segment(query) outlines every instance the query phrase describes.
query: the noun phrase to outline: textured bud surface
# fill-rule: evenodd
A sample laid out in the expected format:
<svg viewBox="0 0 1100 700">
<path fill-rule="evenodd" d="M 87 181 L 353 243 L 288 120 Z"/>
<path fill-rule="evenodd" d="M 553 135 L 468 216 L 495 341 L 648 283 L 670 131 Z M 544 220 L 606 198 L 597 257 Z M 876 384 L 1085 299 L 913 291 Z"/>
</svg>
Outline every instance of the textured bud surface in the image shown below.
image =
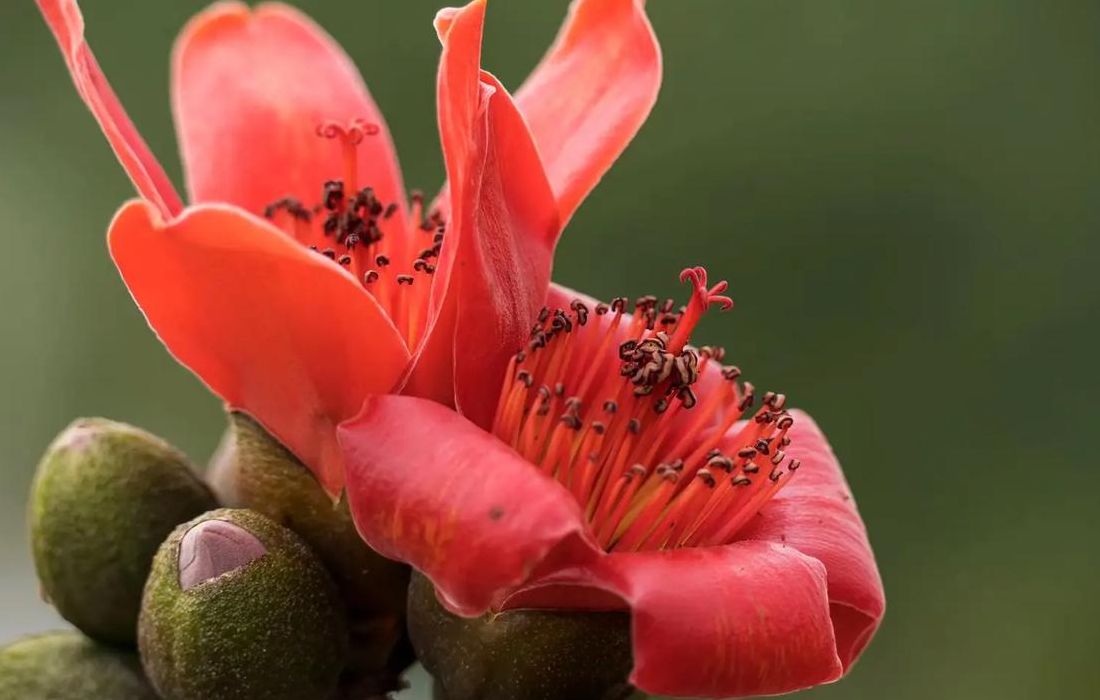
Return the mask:
<svg viewBox="0 0 1100 700">
<path fill-rule="evenodd" d="M 257 511 L 292 530 L 308 544 L 332 575 L 345 600 L 351 625 L 352 657 L 345 682 L 357 690 L 380 694 L 400 687 L 399 675 L 413 660 L 405 636 L 405 615 L 409 568 L 378 555 L 363 542 L 356 529 L 345 501 L 333 502 L 307 468 L 251 418 L 241 413 L 230 413 L 231 440 L 223 442 L 211 467 L 217 493 L 230 495 L 238 506 Z"/>
<path fill-rule="evenodd" d="M 631 644 L 628 614 L 613 612 L 564 612 L 517 610 L 466 619 L 451 614 L 438 603 L 432 583 L 420 574 L 413 574 L 409 595 L 409 626 L 413 644 L 423 665 L 436 679 L 436 700 L 623 700 L 642 697 L 626 682 L 631 666 Z"/>
<path fill-rule="evenodd" d="M 20 640 L 0 650 L 0 700 L 63 700 L 74 699 L 125 700 L 158 700 L 158 696 L 144 678 L 137 655 L 101 645 L 76 632 L 58 632 Z"/>
<path fill-rule="evenodd" d="M 43 592 L 63 617 L 93 638 L 116 644 L 134 644 L 142 590 L 158 546 L 176 526 L 215 506 L 212 494 L 196 475 L 184 455 L 160 439 L 135 427 L 103 419 L 82 419 L 74 422 L 54 440 L 39 465 L 31 494 L 30 521 L 33 556 Z"/>
<path fill-rule="evenodd" d="M 319 561 L 297 535 L 258 513 L 242 510 L 216 510 L 177 528 L 159 550 L 145 591 L 139 627 L 139 645 L 143 664 L 152 683 L 165 700 L 329 700 L 333 695 L 347 658 L 347 631 L 343 608 L 336 587 Z"/>
</svg>

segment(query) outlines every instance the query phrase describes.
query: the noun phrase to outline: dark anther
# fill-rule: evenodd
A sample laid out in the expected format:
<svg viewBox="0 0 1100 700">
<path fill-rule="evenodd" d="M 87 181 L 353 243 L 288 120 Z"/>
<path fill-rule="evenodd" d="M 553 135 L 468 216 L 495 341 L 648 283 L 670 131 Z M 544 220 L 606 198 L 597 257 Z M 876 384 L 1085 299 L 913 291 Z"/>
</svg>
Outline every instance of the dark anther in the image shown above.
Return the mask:
<svg viewBox="0 0 1100 700">
<path fill-rule="evenodd" d="M 323 188 L 323 205 L 327 210 L 334 211 L 342 207 L 345 201 L 345 195 L 344 184 L 342 181 L 335 180 L 325 182 Z"/>
<path fill-rule="evenodd" d="M 747 474 L 754 474 L 759 472 L 759 466 L 754 462 L 750 461 L 742 467 L 742 471 Z"/>
<path fill-rule="evenodd" d="M 637 298 L 634 303 L 635 309 L 636 312 L 640 311 L 644 313 L 655 308 L 658 300 L 657 297 L 651 295 L 648 295 Z"/>
<path fill-rule="evenodd" d="M 696 477 L 705 483 L 706 486 L 713 488 L 716 486 L 716 480 L 712 473 L 707 470 L 708 469 L 703 468 L 696 473 Z"/>
<path fill-rule="evenodd" d="M 388 257 L 384 255 L 378 255 L 375 260 L 375 264 L 379 267 L 385 267 L 389 265 L 390 261 Z"/>
<path fill-rule="evenodd" d="M 752 384 L 747 381 L 744 385 L 744 395 L 738 406 L 738 410 L 743 412 L 753 405 L 755 399 L 754 388 Z"/>
<path fill-rule="evenodd" d="M 524 384 L 528 389 L 532 386 L 534 382 L 532 374 L 526 370 L 520 370 L 516 375 L 516 379 Z"/>
<path fill-rule="evenodd" d="M 603 405 L 603 410 L 609 414 L 613 414 L 617 412 L 618 406 L 616 402 L 612 400 L 606 400 Z"/>
<path fill-rule="evenodd" d="M 606 304 L 602 302 L 596 305 L 595 310 L 596 314 L 600 316 L 605 315 L 611 308 Z"/>
<path fill-rule="evenodd" d="M 339 257 L 338 263 L 343 266 L 350 266 L 352 261 L 351 255 L 344 255 Z"/>
<path fill-rule="evenodd" d="M 387 220 L 391 218 L 399 209 L 399 205 L 395 202 L 387 206 L 383 215 L 383 218 Z"/>
<path fill-rule="evenodd" d="M 692 389 L 688 386 L 682 386 L 677 392 L 677 397 L 681 402 L 684 409 L 692 409 L 697 403 L 697 398 Z"/>
<path fill-rule="evenodd" d="M 340 217 L 334 213 L 327 216 L 322 227 L 323 232 L 326 236 L 335 234 L 339 228 L 340 222 Z"/>
<path fill-rule="evenodd" d="M 628 431 L 632 434 L 636 435 L 640 433 L 641 427 L 641 422 L 637 419 L 631 419 L 628 424 Z"/>
<path fill-rule="evenodd" d="M 285 211 L 294 218 L 307 223 L 311 220 L 312 216 L 311 212 L 303 206 L 299 200 L 291 197 L 287 197 L 278 200 L 264 208 L 264 214 L 265 218 L 271 219 L 280 211 Z"/>
<path fill-rule="evenodd" d="M 538 323 L 542 324 L 546 322 L 549 317 L 550 311 L 548 307 L 542 307 L 537 317 Z"/>
<path fill-rule="evenodd" d="M 578 324 L 582 326 L 586 325 L 589 317 L 589 309 L 580 299 L 575 299 L 571 302 L 570 307 L 575 313 Z"/>
<path fill-rule="evenodd" d="M 752 480 L 744 476 L 739 475 L 731 478 L 731 483 L 735 486 L 748 486 L 752 484 Z"/>
<path fill-rule="evenodd" d="M 375 270 L 368 270 L 364 275 L 364 284 L 371 284 L 379 279 L 379 273 Z"/>
<path fill-rule="evenodd" d="M 398 285 L 412 285 L 414 281 L 414 277 L 410 275 L 397 275 L 396 280 Z"/>
<path fill-rule="evenodd" d="M 786 458 L 786 454 L 781 450 L 777 450 L 771 459 L 772 465 L 779 465 Z"/>
<path fill-rule="evenodd" d="M 322 255 L 331 259 L 335 260 L 336 256 L 336 250 L 329 248 L 322 251 Z"/>
<path fill-rule="evenodd" d="M 722 368 L 722 376 L 726 379 L 732 381 L 738 379 L 741 375 L 741 368 L 734 366 L 730 366 Z"/>
<path fill-rule="evenodd" d="M 769 479 L 774 482 L 778 482 L 783 473 L 781 469 L 773 469 L 769 475 Z"/>
<path fill-rule="evenodd" d="M 750 459 L 756 456 L 757 452 L 754 448 L 748 447 L 738 450 L 737 457 L 744 459 Z"/>
<path fill-rule="evenodd" d="M 561 416 L 560 421 L 569 428 L 576 431 L 581 429 L 582 425 L 580 419 L 574 413 L 566 413 Z"/>
<path fill-rule="evenodd" d="M 707 467 L 717 467 L 722 469 L 728 473 L 732 472 L 734 465 L 733 461 L 724 455 L 717 455 L 710 458 L 707 463 Z"/>
<path fill-rule="evenodd" d="M 617 313 L 624 313 L 628 302 L 628 299 L 624 297 L 618 297 L 612 300 L 610 308 Z"/>
<path fill-rule="evenodd" d="M 792 426 L 794 422 L 794 418 L 789 414 L 785 414 L 777 423 L 777 428 L 784 430 L 788 429 Z"/>
<path fill-rule="evenodd" d="M 800 468 L 801 464 L 800 460 L 796 459 L 792 459 L 788 466 L 789 471 L 793 472 Z"/>
</svg>

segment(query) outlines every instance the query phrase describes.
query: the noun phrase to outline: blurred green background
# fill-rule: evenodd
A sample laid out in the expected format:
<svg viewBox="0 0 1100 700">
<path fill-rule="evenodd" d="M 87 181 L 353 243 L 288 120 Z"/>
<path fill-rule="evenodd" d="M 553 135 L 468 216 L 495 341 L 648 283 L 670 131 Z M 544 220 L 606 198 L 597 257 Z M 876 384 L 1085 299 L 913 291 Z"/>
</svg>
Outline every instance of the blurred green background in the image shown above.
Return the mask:
<svg viewBox="0 0 1100 700">
<path fill-rule="evenodd" d="M 1094 428 L 1100 277 L 1100 3 L 1088 0 L 650 0 L 667 61 L 661 102 L 645 130 L 573 222 L 557 257 L 556 279 L 600 296 L 674 293 L 680 267 L 698 262 L 729 278 L 739 309 L 707 324 L 698 338 L 723 343 L 756 384 L 781 388 L 824 425 L 845 465 L 876 548 L 888 592 L 888 613 L 881 633 L 847 681 L 804 697 L 926 699 L 1095 698 L 1100 690 L 1098 467 L 1079 438 Z M 24 502 L 35 461 L 51 436 L 75 416 L 98 414 L 141 424 L 205 460 L 222 428 L 219 404 L 164 352 L 147 329 L 106 257 L 102 234 L 116 206 L 133 192 L 73 90 L 58 53 L 30 0 L 0 2 L 0 334 L 0 642 L 59 623 L 39 600 L 25 541 Z M 332 31 L 359 63 L 396 136 L 408 184 L 431 190 L 442 178 L 432 106 L 438 44 L 430 27 L 433 0 L 335 0 L 299 3 Z M 168 51 L 175 32 L 203 0 L 84 0 L 90 40 L 132 115 L 175 178 L 179 175 L 167 99 Z M 548 44 L 564 12 L 565 2 L 492 0 L 485 64 L 514 89 Z"/>
</svg>

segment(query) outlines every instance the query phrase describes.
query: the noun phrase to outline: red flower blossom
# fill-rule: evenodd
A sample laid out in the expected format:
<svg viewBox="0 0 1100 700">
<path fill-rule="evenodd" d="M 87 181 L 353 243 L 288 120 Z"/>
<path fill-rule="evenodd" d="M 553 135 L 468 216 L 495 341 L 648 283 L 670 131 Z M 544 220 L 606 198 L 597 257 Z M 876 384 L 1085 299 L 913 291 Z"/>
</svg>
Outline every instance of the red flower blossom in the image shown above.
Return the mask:
<svg viewBox="0 0 1100 700">
<path fill-rule="evenodd" d="M 706 273 L 699 267 L 682 273 L 694 290 L 686 308 L 651 297 L 600 304 L 558 288 L 551 296 L 560 308 L 541 312 L 527 347 L 512 359 L 489 432 L 436 404 L 412 397 L 372 396 L 359 418 L 340 427 L 340 441 L 347 454 L 349 503 L 361 534 L 379 553 L 410 563 L 431 579 L 444 606 L 461 615 L 529 608 L 565 610 L 630 609 L 633 621 L 634 670 L 630 681 L 644 691 L 657 694 L 718 697 L 781 693 L 836 680 L 850 667 L 873 636 L 884 612 L 884 593 L 866 533 L 839 465 L 822 432 L 806 414 L 787 410 L 785 396 L 766 392 L 755 411 L 756 392 L 735 367 L 722 367 L 723 350 L 688 345 L 694 326 L 710 305 L 731 306 L 724 282 L 708 287 Z"/>
<path fill-rule="evenodd" d="M 242 2 L 217 3 L 188 24 L 176 46 L 172 66 L 172 100 L 191 203 L 187 208 L 126 114 L 84 40 L 84 25 L 76 0 L 36 0 L 61 48 L 76 85 L 143 199 L 123 205 L 109 228 L 109 249 L 123 279 L 153 329 L 175 357 L 232 407 L 251 414 L 316 472 L 331 493 L 341 488 L 343 470 L 334 427 L 358 412 L 366 395 L 400 391 L 453 405 L 484 426 L 491 422 L 496 388 L 483 377 L 500 375 L 546 297 L 554 247 L 564 224 L 636 132 L 652 107 L 660 81 L 660 52 L 640 0 L 577 0 L 555 45 L 513 100 L 495 78 L 479 68 L 485 0 L 439 13 L 435 24 L 444 48 L 437 82 L 439 127 L 449 184 L 430 209 L 414 194 L 409 205 L 388 130 L 353 64 L 330 37 L 303 15 L 282 4 L 263 4 L 250 11 Z"/>
</svg>

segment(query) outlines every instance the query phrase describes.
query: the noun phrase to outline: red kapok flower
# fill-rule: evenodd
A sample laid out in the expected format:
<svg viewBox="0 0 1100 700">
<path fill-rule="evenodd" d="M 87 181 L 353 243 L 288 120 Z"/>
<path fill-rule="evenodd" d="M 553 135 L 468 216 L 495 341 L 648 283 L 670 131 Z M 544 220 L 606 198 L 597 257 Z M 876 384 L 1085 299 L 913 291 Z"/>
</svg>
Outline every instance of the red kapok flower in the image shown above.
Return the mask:
<svg viewBox="0 0 1100 700">
<path fill-rule="evenodd" d="M 884 593 L 866 533 L 837 460 L 812 418 L 787 408 L 783 394 L 758 394 L 734 366 L 721 366 L 724 350 L 687 344 L 698 320 L 711 305 L 731 306 L 724 281 L 711 287 L 701 267 L 683 271 L 694 292 L 686 308 L 652 297 L 601 304 L 557 288 L 550 297 L 561 307 L 540 313 L 526 348 L 512 359 L 489 432 L 441 406 L 412 397 L 382 396 L 370 398 L 360 416 L 339 429 L 346 456 L 349 501 L 361 535 L 380 553 L 410 563 L 431 579 L 444 606 L 461 615 L 527 609 L 580 610 L 629 609 L 633 620 L 634 669 L 630 681 L 642 690 L 660 695 L 721 697 L 780 693 L 833 681 L 845 673 L 872 637 L 884 612 Z"/>
<path fill-rule="evenodd" d="M 483 379 L 501 373 L 547 294 L 553 250 L 563 225 L 637 131 L 653 105 L 660 82 L 660 53 L 641 0 L 577 0 L 555 45 L 513 100 L 495 78 L 479 68 L 485 0 L 439 13 L 435 24 L 444 48 L 438 78 L 438 119 L 449 184 L 430 209 L 417 194 L 408 202 L 388 130 L 353 64 L 329 36 L 302 14 L 282 4 L 267 3 L 250 10 L 240 2 L 219 2 L 190 22 L 175 47 L 172 74 L 172 102 L 192 206 L 186 207 L 112 92 L 84 38 L 84 25 L 76 0 L 36 0 L 62 49 L 74 82 L 143 199 L 125 204 L 109 228 L 110 254 L 148 322 L 173 355 L 232 407 L 251 414 L 314 471 L 332 493 L 343 484 L 334 426 L 358 413 L 365 395 L 402 391 L 459 407 L 474 420 L 489 425 L 496 393 Z"/>
</svg>

